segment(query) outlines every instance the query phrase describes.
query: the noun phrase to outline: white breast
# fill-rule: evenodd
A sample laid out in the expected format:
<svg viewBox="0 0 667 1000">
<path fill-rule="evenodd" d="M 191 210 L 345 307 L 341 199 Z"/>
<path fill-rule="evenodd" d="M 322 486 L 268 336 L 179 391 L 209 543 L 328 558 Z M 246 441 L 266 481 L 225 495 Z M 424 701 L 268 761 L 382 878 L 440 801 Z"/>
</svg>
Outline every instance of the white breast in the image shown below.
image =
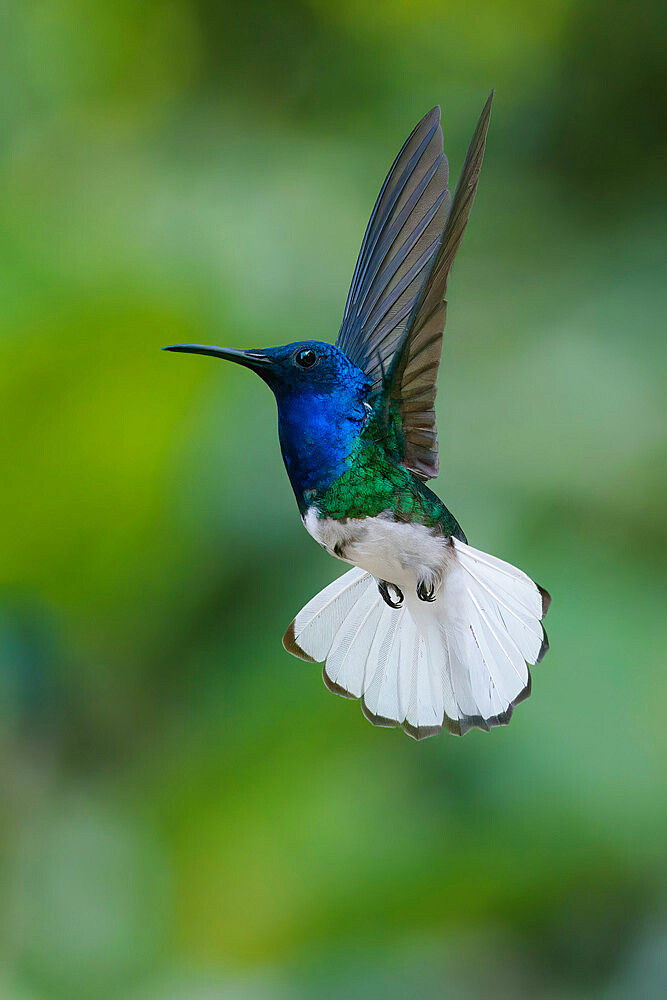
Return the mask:
<svg viewBox="0 0 667 1000">
<path fill-rule="evenodd" d="M 437 587 L 443 579 L 448 562 L 452 560 L 453 552 L 450 540 L 424 525 L 396 521 L 389 510 L 376 517 L 340 520 L 319 517 L 316 507 L 310 507 L 304 518 L 304 525 L 313 538 L 331 554 L 342 560 L 365 570 L 377 578 L 394 584 L 403 590 L 414 590 L 420 579 Z"/>
</svg>

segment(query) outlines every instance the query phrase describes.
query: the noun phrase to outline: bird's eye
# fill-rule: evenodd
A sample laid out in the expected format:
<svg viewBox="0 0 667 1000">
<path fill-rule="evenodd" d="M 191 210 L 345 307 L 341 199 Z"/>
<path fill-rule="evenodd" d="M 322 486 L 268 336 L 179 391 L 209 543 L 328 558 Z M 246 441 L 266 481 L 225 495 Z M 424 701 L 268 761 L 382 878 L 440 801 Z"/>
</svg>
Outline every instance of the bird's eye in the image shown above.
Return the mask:
<svg viewBox="0 0 667 1000">
<path fill-rule="evenodd" d="M 311 349 L 302 349 L 297 352 L 295 356 L 295 361 L 298 366 L 305 369 L 313 367 L 316 363 L 318 359 L 315 351 Z"/>
</svg>

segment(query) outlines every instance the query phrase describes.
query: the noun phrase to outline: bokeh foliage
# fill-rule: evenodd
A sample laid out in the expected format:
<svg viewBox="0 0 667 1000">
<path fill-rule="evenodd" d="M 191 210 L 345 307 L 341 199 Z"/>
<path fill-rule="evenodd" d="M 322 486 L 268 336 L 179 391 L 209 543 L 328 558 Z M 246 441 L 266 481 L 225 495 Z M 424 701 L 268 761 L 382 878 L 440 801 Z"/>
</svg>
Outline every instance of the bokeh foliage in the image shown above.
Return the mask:
<svg viewBox="0 0 667 1000">
<path fill-rule="evenodd" d="M 0 628 L 1 872 L 0 996 L 9 1000 L 199 1000 L 219 998 L 447 996 L 653 998 L 664 984 L 664 578 L 664 218 L 663 4 L 515 0 L 464 5 L 444 0 L 229 2 L 203 0 L 6 0 L 0 35 L 0 293 L 3 476 Z M 273 401 L 251 374 L 204 359 L 159 354 L 161 345 L 186 340 L 247 347 L 335 335 L 361 234 L 384 171 L 415 120 L 440 100 L 454 176 L 490 86 L 497 97 L 479 197 L 452 280 L 439 406 L 442 472 L 436 486 L 475 544 L 521 565 L 552 591 L 551 653 L 535 671 L 533 695 L 506 729 L 414 744 L 399 732 L 372 729 L 355 706 L 326 694 L 317 671 L 282 652 L 279 635 L 296 610 L 339 570 L 303 532 L 277 450 Z"/>
</svg>

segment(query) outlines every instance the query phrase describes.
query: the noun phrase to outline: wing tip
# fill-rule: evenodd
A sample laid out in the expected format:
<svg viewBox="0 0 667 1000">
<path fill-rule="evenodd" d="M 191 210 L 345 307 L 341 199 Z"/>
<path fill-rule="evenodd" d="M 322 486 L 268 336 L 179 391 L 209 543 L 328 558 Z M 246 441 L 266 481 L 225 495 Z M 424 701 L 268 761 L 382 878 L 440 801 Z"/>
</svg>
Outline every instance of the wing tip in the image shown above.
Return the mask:
<svg viewBox="0 0 667 1000">
<path fill-rule="evenodd" d="M 292 621 L 285 632 L 282 639 L 282 644 L 286 651 L 304 661 L 314 663 L 318 662 L 300 647 L 296 639 L 294 625 L 296 621 Z"/>
<path fill-rule="evenodd" d="M 476 132 L 479 133 L 480 129 L 486 132 L 490 120 L 491 108 L 493 103 L 495 92 L 495 88 L 492 88 L 486 100 L 479 117 Z"/>
</svg>

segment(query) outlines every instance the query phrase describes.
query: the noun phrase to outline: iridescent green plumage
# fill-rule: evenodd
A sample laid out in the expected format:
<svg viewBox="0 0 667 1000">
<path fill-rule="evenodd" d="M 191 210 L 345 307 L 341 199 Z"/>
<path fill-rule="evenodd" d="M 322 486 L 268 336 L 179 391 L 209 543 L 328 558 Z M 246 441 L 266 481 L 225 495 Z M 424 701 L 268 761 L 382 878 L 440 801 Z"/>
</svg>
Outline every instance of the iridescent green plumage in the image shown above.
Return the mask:
<svg viewBox="0 0 667 1000">
<path fill-rule="evenodd" d="M 387 422 L 371 407 L 366 424 L 358 437 L 348 458 L 346 471 L 315 499 L 319 517 L 337 519 L 375 517 L 390 511 L 396 520 L 417 523 L 436 529 L 465 541 L 465 536 L 453 515 L 433 492 L 400 462 L 403 447 L 401 439 L 400 423 L 393 418 Z"/>
</svg>

